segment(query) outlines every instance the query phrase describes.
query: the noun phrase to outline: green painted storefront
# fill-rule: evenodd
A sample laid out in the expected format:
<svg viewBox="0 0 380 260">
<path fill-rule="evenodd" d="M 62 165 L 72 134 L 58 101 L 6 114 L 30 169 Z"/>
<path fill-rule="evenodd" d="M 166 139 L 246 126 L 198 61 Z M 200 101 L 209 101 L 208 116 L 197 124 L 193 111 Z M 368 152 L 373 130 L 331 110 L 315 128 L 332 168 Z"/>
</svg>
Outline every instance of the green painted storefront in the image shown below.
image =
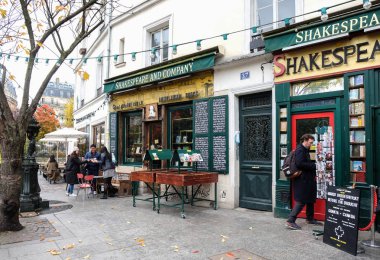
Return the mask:
<svg viewBox="0 0 380 260">
<path fill-rule="evenodd" d="M 294 28 L 280 32 L 264 35 L 267 52 L 273 53 L 274 57 L 276 121 L 276 169 L 275 204 L 274 213 L 276 217 L 286 218 L 291 211 L 292 203 L 292 195 L 291 182 L 285 178 L 281 176 L 281 160 L 284 156 L 284 148 L 289 152 L 294 148 L 296 125 L 296 118 L 306 117 L 313 114 L 330 116 L 334 133 L 333 146 L 335 150 L 335 174 L 334 178 L 335 186 L 350 187 L 353 183 L 353 179 L 357 173 L 352 170 L 352 162 L 356 160 L 364 162 L 365 168 L 361 174 L 361 179 L 356 182 L 356 188 L 361 189 L 360 214 L 360 226 L 362 227 L 369 222 L 370 208 L 370 195 L 369 184 L 380 186 L 380 50 L 378 46 L 380 39 L 379 33 L 371 31 L 363 32 L 366 27 L 354 26 L 352 31 L 347 31 L 348 37 L 335 40 L 320 38 L 318 42 L 308 41 L 296 44 L 297 35 L 301 30 L 315 31 L 331 24 L 341 25 L 363 16 L 369 19 L 374 16 L 379 17 L 379 8 L 365 12 L 361 12 L 325 23 L 319 23 L 312 26 Z M 345 45 L 357 46 L 357 39 L 363 40 L 368 45 L 374 44 L 374 56 L 364 62 L 360 60 L 362 53 L 356 53 L 346 62 L 336 62 L 336 66 L 321 66 L 317 69 L 311 70 L 302 65 L 296 70 L 288 70 L 287 66 L 292 66 L 295 61 L 299 62 L 304 57 L 311 57 L 308 55 L 321 51 L 317 56 L 320 63 L 339 60 L 335 55 L 329 56 L 325 53 L 334 53 L 335 49 Z M 315 82 L 333 80 L 338 78 L 342 84 L 341 88 L 328 91 L 317 91 L 313 93 L 294 94 L 294 89 L 297 84 L 315 84 Z M 350 146 L 354 146 L 359 144 L 364 146 L 365 155 L 353 156 Z M 357 101 L 364 104 L 364 112 L 358 116 L 351 111 Z M 365 132 L 365 139 L 360 143 L 351 140 L 352 136 L 359 130 Z M 363 98 L 352 99 L 350 90 L 359 89 L 363 88 Z M 364 121 L 364 126 L 357 126 L 352 123 L 356 117 Z M 352 82 L 358 78 L 364 81 L 352 86 Z M 359 47 L 357 50 L 366 52 L 366 48 Z M 372 53 L 368 49 L 366 53 Z"/>
</svg>

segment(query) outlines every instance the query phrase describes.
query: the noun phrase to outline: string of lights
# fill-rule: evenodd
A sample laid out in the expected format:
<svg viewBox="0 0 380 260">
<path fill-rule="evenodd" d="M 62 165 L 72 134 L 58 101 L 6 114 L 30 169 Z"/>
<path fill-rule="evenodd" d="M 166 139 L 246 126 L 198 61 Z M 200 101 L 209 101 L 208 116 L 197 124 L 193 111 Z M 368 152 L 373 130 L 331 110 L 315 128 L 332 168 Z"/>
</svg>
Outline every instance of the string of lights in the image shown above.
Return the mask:
<svg viewBox="0 0 380 260">
<path fill-rule="evenodd" d="M 321 20 L 325 22 L 329 19 L 328 12 L 329 9 L 333 8 L 353 2 L 358 0 L 349 0 L 344 2 L 327 7 L 323 7 L 323 8 L 298 15 L 280 20 L 252 27 L 230 32 L 190 41 L 171 45 L 166 47 L 171 49 L 173 55 L 177 55 L 178 47 L 191 44 L 195 44 L 197 50 L 202 50 L 202 42 L 213 39 L 220 38 L 224 40 L 228 40 L 228 37 L 231 35 L 243 32 L 250 31 L 253 35 L 257 35 L 261 33 L 263 28 L 277 24 L 282 23 L 286 26 L 289 26 L 297 18 L 303 16 L 317 13 L 321 13 Z M 100 64 L 104 58 L 113 58 L 114 63 L 118 63 L 119 57 L 131 56 L 131 61 L 136 61 L 138 54 L 145 53 L 150 53 L 151 58 L 155 58 L 157 52 L 164 47 L 156 47 L 144 50 L 128 52 L 127 53 L 89 57 L 71 58 L 67 59 L 72 66 L 75 60 L 81 62 L 85 66 L 89 60 L 95 60 Z M 29 62 L 29 56 L 21 56 L 16 53 L 10 53 L 0 52 L 0 59 L 4 57 L 9 61 L 14 58 L 15 63 L 21 59 L 26 61 L 24 62 Z M 35 64 L 44 63 L 48 66 L 50 62 L 55 62 L 60 65 L 63 61 L 58 58 L 43 58 L 37 57 L 34 61 Z M 367 10 L 371 8 L 372 4 L 370 0 L 362 0 L 363 8 Z"/>
</svg>

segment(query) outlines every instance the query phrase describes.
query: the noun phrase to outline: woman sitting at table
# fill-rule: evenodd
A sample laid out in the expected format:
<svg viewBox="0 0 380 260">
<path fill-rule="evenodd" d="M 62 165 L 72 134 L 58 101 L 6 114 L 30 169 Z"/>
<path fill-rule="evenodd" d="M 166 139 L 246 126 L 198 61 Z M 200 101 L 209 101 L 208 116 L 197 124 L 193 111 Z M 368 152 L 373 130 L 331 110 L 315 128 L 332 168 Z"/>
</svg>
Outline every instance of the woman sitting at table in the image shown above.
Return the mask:
<svg viewBox="0 0 380 260">
<path fill-rule="evenodd" d="M 59 169 L 57 161 L 55 160 L 55 156 L 53 155 L 51 155 L 48 161 L 46 166 L 47 168 L 47 177 L 53 181 L 55 183 L 59 176 Z"/>
</svg>

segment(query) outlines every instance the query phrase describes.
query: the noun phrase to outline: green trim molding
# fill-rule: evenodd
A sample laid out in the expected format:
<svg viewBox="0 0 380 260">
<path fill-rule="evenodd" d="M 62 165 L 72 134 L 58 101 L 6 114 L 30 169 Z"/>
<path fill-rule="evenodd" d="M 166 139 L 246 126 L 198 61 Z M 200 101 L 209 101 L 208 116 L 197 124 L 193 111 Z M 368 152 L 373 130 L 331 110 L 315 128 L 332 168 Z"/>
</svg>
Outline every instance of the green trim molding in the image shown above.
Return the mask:
<svg viewBox="0 0 380 260">
<path fill-rule="evenodd" d="M 301 45 L 314 42 L 316 43 L 320 40 L 330 38 L 338 37 L 348 33 L 362 30 L 366 28 L 374 27 L 380 25 L 380 8 L 374 8 L 369 11 L 345 17 L 346 18 L 333 20 L 323 23 L 319 23 L 315 25 L 308 26 L 301 28 L 296 28 L 277 34 L 264 36 L 265 50 L 268 53 L 287 47 Z"/>
<path fill-rule="evenodd" d="M 104 86 L 104 92 L 109 93 L 131 89 L 136 87 L 161 81 L 175 78 L 210 69 L 214 66 L 215 62 L 215 53 L 207 53 L 209 54 L 202 55 L 187 59 L 177 63 L 158 67 L 154 69 L 146 70 L 140 72 L 129 76 L 105 83 Z"/>
</svg>

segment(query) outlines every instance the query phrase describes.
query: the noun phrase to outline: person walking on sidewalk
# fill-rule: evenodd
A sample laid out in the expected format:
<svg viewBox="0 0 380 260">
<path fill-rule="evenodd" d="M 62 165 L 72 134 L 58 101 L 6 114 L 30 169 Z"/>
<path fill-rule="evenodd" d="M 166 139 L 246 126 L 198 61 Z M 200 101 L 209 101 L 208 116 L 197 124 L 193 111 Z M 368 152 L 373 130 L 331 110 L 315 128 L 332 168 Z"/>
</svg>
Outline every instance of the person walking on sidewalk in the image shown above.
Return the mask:
<svg viewBox="0 0 380 260">
<path fill-rule="evenodd" d="M 112 186 L 111 182 L 112 178 L 115 174 L 115 165 L 112 161 L 112 157 L 110 153 L 108 152 L 107 148 L 103 146 L 101 149 L 101 165 L 103 172 L 104 183 L 105 187 L 103 195 L 100 199 L 107 199 L 107 194 L 112 191 Z"/>
<path fill-rule="evenodd" d="M 87 165 L 86 167 L 88 176 L 89 175 L 98 176 L 99 172 L 99 164 L 101 159 L 100 155 L 96 150 L 96 145 L 94 144 L 92 144 L 90 148 L 90 151 L 85 154 L 85 160 L 88 160 Z M 96 179 L 93 179 L 92 186 L 92 190 L 94 192 L 92 193 L 96 195 Z"/>
<path fill-rule="evenodd" d="M 310 156 L 309 151 L 315 140 L 314 136 L 308 134 L 304 134 L 300 140 L 300 145 L 298 145 L 295 151 L 295 162 L 297 169 L 301 170 L 302 174 L 298 177 L 292 180 L 294 196 L 296 203 L 293 208 L 286 223 L 287 228 L 297 230 L 302 228 L 295 223 L 298 215 L 306 204 L 306 216 L 307 218 L 306 223 L 316 225 L 322 225 L 322 223 L 315 220 L 314 217 L 314 204 L 316 201 L 317 188 L 316 177 L 316 164 L 310 160 Z"/>
</svg>

